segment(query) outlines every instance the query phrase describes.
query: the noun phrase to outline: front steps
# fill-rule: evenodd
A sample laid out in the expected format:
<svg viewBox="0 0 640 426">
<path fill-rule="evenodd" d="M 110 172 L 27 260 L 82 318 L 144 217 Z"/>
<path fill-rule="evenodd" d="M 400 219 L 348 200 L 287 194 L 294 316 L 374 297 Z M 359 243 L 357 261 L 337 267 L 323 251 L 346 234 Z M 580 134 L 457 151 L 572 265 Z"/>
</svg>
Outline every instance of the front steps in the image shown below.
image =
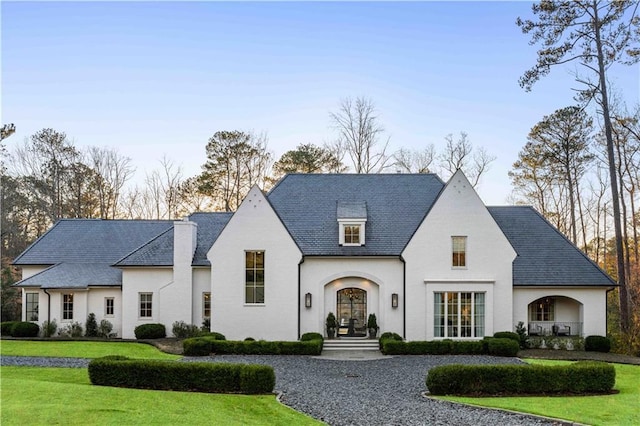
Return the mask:
<svg viewBox="0 0 640 426">
<path fill-rule="evenodd" d="M 324 340 L 323 351 L 379 351 L 379 343 L 378 339 L 372 339 L 352 337 L 340 337 L 340 338 L 328 340 L 329 339 Z"/>
</svg>

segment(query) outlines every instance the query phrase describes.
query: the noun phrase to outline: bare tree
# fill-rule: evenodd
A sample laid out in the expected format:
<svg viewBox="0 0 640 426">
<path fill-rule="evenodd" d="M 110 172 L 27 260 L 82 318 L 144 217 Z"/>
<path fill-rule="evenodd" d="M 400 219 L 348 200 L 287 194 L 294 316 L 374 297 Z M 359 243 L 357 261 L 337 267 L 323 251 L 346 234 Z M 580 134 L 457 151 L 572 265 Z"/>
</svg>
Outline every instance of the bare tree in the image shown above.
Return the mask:
<svg viewBox="0 0 640 426">
<path fill-rule="evenodd" d="M 90 147 L 88 150 L 88 160 L 90 165 L 96 173 L 95 180 L 95 187 L 99 201 L 99 214 L 102 219 L 115 219 L 120 209 L 120 199 L 123 188 L 133 175 L 135 170 L 131 164 L 131 159 L 127 157 L 120 155 L 117 150 L 108 148 Z"/>
<path fill-rule="evenodd" d="M 451 133 L 445 137 L 446 144 L 443 152 L 439 154 L 438 158 L 440 166 L 443 170 L 451 176 L 458 170 L 461 169 L 469 179 L 473 187 L 477 187 L 483 174 L 489 170 L 490 163 L 494 161 L 496 157 L 487 153 L 487 151 L 482 147 L 474 150 L 473 144 L 469 141 L 467 133 L 461 132 L 457 141 Z"/>
<path fill-rule="evenodd" d="M 432 143 L 422 150 L 411 150 L 404 148 L 402 148 L 393 155 L 394 161 L 395 159 L 394 165 L 397 171 L 412 173 L 429 173 L 431 172 L 430 168 L 435 158 L 435 148 Z"/>
<path fill-rule="evenodd" d="M 384 128 L 379 122 L 374 103 L 370 99 L 363 97 L 357 97 L 356 99 L 346 98 L 342 100 L 337 113 L 329 113 L 334 127 L 338 132 L 338 140 L 352 161 L 355 173 L 379 173 L 387 167 L 389 159 L 386 153 L 389 143 L 389 138 L 383 139 Z"/>
</svg>

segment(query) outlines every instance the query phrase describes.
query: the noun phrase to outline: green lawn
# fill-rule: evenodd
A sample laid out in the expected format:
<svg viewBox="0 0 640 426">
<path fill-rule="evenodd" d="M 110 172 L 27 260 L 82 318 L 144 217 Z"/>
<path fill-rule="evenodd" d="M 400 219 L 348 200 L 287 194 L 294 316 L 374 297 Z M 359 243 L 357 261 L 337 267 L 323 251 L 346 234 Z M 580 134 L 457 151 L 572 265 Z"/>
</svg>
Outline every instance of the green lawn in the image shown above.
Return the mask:
<svg viewBox="0 0 640 426">
<path fill-rule="evenodd" d="M 501 397 L 481 398 L 459 397 L 442 397 L 442 399 L 481 406 L 498 408 L 553 417 L 591 425 L 640 425 L 640 366 L 613 364 L 616 369 L 616 384 L 615 388 L 620 393 L 611 395 L 595 396 L 559 397 Z M 525 360 L 533 364 L 557 365 L 569 362 L 567 361 L 535 360 Z"/>
<path fill-rule="evenodd" d="M 95 386 L 90 384 L 87 369 L 23 367 L 0 367 L 1 376 L 0 397 L 2 404 L 0 422 L 3 426 L 18 425 L 88 424 L 103 425 L 141 424 L 145 425 L 208 424 L 243 425 L 315 425 L 320 423 L 277 402 L 274 395 L 252 396 L 141 390 Z"/>
<path fill-rule="evenodd" d="M 33 356 L 56 357 L 96 358 L 108 355 L 120 355 L 133 358 L 162 359 L 168 360 L 179 359 L 181 356 L 175 355 L 167 354 L 148 344 L 121 342 L 69 341 L 36 341 L 0 340 L 0 355 L 5 356 Z"/>
</svg>

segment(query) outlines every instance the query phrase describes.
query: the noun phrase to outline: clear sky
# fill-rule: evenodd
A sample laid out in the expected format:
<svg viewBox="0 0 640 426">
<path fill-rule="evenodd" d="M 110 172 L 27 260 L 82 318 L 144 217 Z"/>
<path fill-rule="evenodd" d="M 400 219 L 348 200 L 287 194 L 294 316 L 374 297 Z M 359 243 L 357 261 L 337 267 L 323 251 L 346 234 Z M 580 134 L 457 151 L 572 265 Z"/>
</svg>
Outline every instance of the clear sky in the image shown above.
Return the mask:
<svg viewBox="0 0 640 426">
<path fill-rule="evenodd" d="M 516 17 L 531 17 L 531 2 L 409 2 L 403 3 L 275 2 L 0 2 L 1 21 L 2 123 L 16 123 L 16 133 L 6 141 L 9 146 L 48 126 L 65 133 L 78 145 L 115 146 L 136 165 L 138 180 L 158 165 L 163 153 L 183 167 L 185 177 L 198 174 L 205 160 L 205 142 L 218 130 L 252 130 L 266 133 L 276 158 L 301 143 L 321 144 L 335 137 L 328 115 L 344 97 L 366 96 L 374 100 L 394 150 L 401 147 L 420 149 L 432 143 L 440 150 L 447 134 L 465 131 L 474 145 L 483 146 L 497 158 L 478 191 L 487 204 L 503 204 L 511 189 L 507 174 L 533 125 L 556 109 L 573 104 L 573 65 L 555 69 L 528 93 L 519 87 L 518 78 L 536 62 L 536 50 L 515 24 Z M 614 68 L 609 79 L 631 107 L 640 101 L 640 70 L 635 66 Z"/>
</svg>

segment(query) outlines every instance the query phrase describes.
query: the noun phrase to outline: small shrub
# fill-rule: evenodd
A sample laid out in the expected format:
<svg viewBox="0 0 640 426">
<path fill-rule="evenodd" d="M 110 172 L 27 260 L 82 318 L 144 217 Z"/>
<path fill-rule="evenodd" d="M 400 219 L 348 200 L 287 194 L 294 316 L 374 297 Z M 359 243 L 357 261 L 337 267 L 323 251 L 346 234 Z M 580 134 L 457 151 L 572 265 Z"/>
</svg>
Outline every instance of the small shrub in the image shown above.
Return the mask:
<svg viewBox="0 0 640 426">
<path fill-rule="evenodd" d="M 55 319 L 54 319 L 50 321 L 44 321 L 43 325 L 42 326 L 42 331 L 43 337 L 50 338 L 48 337 L 52 337 L 56 334 L 57 328 L 57 324 Z"/>
<path fill-rule="evenodd" d="M 379 342 L 379 347 L 381 351 L 383 348 L 383 340 L 388 340 L 403 341 L 403 339 L 399 334 L 391 332 L 385 332 L 380 335 Z"/>
<path fill-rule="evenodd" d="M 97 337 L 98 335 L 98 325 L 96 319 L 96 317 L 94 313 L 89 313 L 87 317 L 87 318 L 85 326 L 86 327 L 85 334 L 86 337 Z"/>
<path fill-rule="evenodd" d="M 202 323 L 201 330 L 202 331 L 206 332 L 210 332 L 211 325 L 211 321 L 210 318 L 205 318 Z"/>
<path fill-rule="evenodd" d="M 201 333 L 199 337 L 212 337 L 217 340 L 226 340 L 226 338 L 223 334 L 216 332 L 207 332 L 205 333 Z"/>
<path fill-rule="evenodd" d="M 104 320 L 101 320 L 99 327 L 98 325 L 97 333 L 99 337 L 107 338 L 111 337 L 111 333 L 113 329 L 113 327 L 112 323 L 107 320 L 103 319 Z"/>
<path fill-rule="evenodd" d="M 486 338 L 481 342 L 483 342 L 484 352 L 490 355 L 497 356 L 513 357 L 516 356 L 519 350 L 519 343 L 512 339 L 508 338 Z"/>
<path fill-rule="evenodd" d="M 519 344 L 520 344 L 520 337 L 517 333 L 513 332 L 505 331 L 500 331 L 502 332 L 498 332 L 494 333 L 493 337 L 498 338 L 504 338 L 511 339 L 515 341 Z"/>
<path fill-rule="evenodd" d="M 110 356 L 92 360 L 88 368 L 91 384 L 98 385 L 145 389 L 184 391 L 194 391 L 216 393 L 234 393 L 257 394 L 272 392 L 275 385 L 275 374 L 272 367 L 261 365 L 253 365 L 222 363 L 178 363 L 169 361 L 149 360 L 135 360 L 119 356 Z"/>
<path fill-rule="evenodd" d="M 252 337 L 247 337 L 243 340 L 246 341 L 254 341 L 256 340 Z"/>
<path fill-rule="evenodd" d="M 519 340 L 520 348 L 523 349 L 527 348 L 527 330 L 522 321 L 519 321 L 516 327 L 516 332 L 519 336 Z"/>
<path fill-rule="evenodd" d="M 12 328 L 15 324 L 19 322 L 20 321 L 7 321 L 0 323 L 0 335 L 5 336 L 11 336 L 11 332 Z"/>
<path fill-rule="evenodd" d="M 324 338 L 322 334 L 314 332 L 308 332 L 310 333 L 305 333 L 300 337 L 300 341 L 323 340 L 324 340 Z"/>
<path fill-rule="evenodd" d="M 166 329 L 164 324 L 154 323 L 150 323 L 148 324 L 143 324 L 138 326 L 134 329 L 134 333 L 137 339 L 151 339 L 166 338 Z"/>
<path fill-rule="evenodd" d="M 11 336 L 16 337 L 37 337 L 39 333 L 40 328 L 37 324 L 30 322 L 15 322 L 11 329 Z"/>
<path fill-rule="evenodd" d="M 585 337 L 585 351 L 591 351 L 608 353 L 611 349 L 611 342 L 609 338 L 603 336 L 594 335 Z"/>
<path fill-rule="evenodd" d="M 197 326 L 192 324 L 188 324 L 183 321 L 177 321 L 172 324 L 172 331 L 173 335 L 177 338 L 187 338 L 200 336 L 202 334 L 202 330 Z"/>
<path fill-rule="evenodd" d="M 78 322 L 73 322 L 59 329 L 59 335 L 63 337 L 68 337 L 77 338 L 83 336 L 83 329 L 82 325 Z"/>
</svg>

